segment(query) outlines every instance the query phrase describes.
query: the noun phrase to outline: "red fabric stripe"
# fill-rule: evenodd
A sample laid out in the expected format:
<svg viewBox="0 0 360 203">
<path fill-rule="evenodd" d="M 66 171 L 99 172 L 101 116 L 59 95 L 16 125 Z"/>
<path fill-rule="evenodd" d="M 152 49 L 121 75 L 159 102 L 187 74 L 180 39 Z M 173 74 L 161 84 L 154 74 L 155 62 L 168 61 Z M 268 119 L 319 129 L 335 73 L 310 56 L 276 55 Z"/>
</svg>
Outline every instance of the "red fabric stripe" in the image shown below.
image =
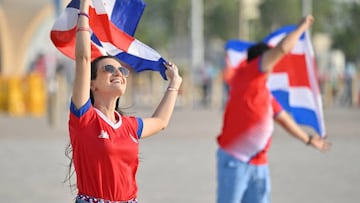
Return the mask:
<svg viewBox="0 0 360 203">
<path fill-rule="evenodd" d="M 60 52 L 69 57 L 72 59 L 75 59 L 75 52 L 76 32 L 76 26 L 72 29 L 67 31 L 51 31 L 50 36 L 54 44 Z M 94 59 L 97 57 L 101 56 L 102 54 L 98 48 L 92 43 L 91 46 L 91 54 L 92 54 L 91 58 Z"/>
<path fill-rule="evenodd" d="M 273 72 L 276 73 L 285 72 L 288 74 L 290 86 L 305 86 L 310 87 L 310 84 L 308 76 L 308 72 L 306 66 L 306 60 L 305 55 L 295 55 L 289 54 L 279 61 L 274 68 Z"/>
<path fill-rule="evenodd" d="M 129 47 L 134 40 L 134 38 L 124 32 L 116 27 L 108 18 L 106 14 L 102 14 L 100 15 L 96 14 L 94 7 L 89 9 L 90 21 L 90 25 L 93 31 L 100 41 L 106 42 L 110 42 L 116 47 L 122 50 L 127 52 Z"/>
<path fill-rule="evenodd" d="M 65 55 L 71 58 L 74 58 L 75 37 L 76 32 L 76 27 L 73 28 L 67 31 L 56 31 L 52 30 L 50 34 L 50 36 L 54 44 L 60 52 L 61 52 Z"/>
</svg>

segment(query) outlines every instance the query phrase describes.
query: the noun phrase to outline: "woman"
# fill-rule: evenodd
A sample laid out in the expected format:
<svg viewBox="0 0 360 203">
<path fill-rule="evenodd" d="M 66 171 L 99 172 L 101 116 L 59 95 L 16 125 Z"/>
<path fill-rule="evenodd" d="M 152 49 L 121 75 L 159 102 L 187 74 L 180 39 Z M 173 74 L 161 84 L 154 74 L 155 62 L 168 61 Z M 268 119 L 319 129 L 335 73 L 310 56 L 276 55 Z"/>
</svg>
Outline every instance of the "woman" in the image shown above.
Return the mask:
<svg viewBox="0 0 360 203">
<path fill-rule="evenodd" d="M 91 54 L 88 10 L 90 0 L 81 0 L 79 17 L 77 26 L 75 55 L 76 67 L 73 91 L 71 100 L 69 126 L 70 138 L 78 192 L 76 199 L 77 203 L 98 202 L 136 202 L 137 186 L 135 177 L 138 165 L 138 140 L 155 134 L 167 127 L 174 108 L 177 96 L 177 91 L 183 81 L 179 75 L 177 67 L 173 64 L 166 64 L 166 72 L 170 82 L 166 92 L 151 118 L 141 118 L 125 116 L 116 112 L 118 100 L 125 93 L 129 71 L 124 66 L 122 62 L 111 56 L 100 57 L 91 62 Z"/>
</svg>

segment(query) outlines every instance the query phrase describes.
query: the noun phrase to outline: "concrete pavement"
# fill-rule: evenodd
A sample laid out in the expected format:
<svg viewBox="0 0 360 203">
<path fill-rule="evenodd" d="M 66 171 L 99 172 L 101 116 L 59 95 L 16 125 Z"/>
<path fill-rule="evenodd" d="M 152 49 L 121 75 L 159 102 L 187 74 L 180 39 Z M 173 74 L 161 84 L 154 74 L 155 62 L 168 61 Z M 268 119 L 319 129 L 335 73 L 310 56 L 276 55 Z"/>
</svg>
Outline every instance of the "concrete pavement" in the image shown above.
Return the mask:
<svg viewBox="0 0 360 203">
<path fill-rule="evenodd" d="M 360 160 L 360 109 L 335 109 L 325 109 L 325 118 L 328 135 L 333 144 L 332 150 L 327 153 L 321 153 L 303 144 L 287 135 L 282 129 L 276 127 L 273 143 L 270 152 L 270 163 L 272 178 L 272 202 L 277 203 L 313 203 L 360 202 Z M 215 175 L 215 157 L 216 145 L 215 138 L 220 130 L 222 115 L 221 110 L 191 110 L 178 108 L 175 112 L 169 127 L 158 135 L 141 141 L 140 160 L 140 165 L 138 173 L 139 199 L 141 203 L 174 203 L 187 202 L 204 203 L 215 202 L 215 192 L 216 188 Z M 45 118 L 11 118 L 0 114 L 0 198 L 9 202 L 48 202 L 57 203 L 72 202 L 75 195 L 71 193 L 68 186 L 62 182 L 65 176 L 67 160 L 64 155 L 64 150 L 68 140 L 68 134 L 66 124 L 68 116 L 64 113 L 61 124 L 55 129 L 48 127 Z M 137 116 L 151 116 L 151 111 L 147 109 L 131 109 Z"/>
</svg>

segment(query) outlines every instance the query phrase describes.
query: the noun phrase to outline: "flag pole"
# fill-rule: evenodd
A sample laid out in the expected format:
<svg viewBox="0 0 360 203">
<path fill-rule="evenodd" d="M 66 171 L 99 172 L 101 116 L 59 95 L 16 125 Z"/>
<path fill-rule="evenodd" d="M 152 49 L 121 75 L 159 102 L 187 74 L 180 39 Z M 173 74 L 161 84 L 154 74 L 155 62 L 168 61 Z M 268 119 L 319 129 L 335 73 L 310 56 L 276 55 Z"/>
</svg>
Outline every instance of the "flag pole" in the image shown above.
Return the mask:
<svg viewBox="0 0 360 203">
<path fill-rule="evenodd" d="M 305 16 L 312 13 L 312 0 L 302 0 L 302 16 Z"/>
<path fill-rule="evenodd" d="M 249 33 L 248 26 L 248 22 L 246 14 L 245 9 L 247 9 L 246 5 L 244 1 L 245 0 L 239 0 L 238 6 L 239 10 L 238 19 L 238 34 L 239 39 L 248 40 L 249 40 Z"/>
<path fill-rule="evenodd" d="M 194 90 L 196 89 L 195 84 L 195 80 L 198 78 L 195 78 L 197 71 L 204 66 L 204 31 L 203 26 L 204 22 L 203 17 L 203 0 L 191 0 L 191 28 L 192 62 L 192 67 L 190 75 L 191 79 L 191 89 Z M 197 93 L 195 97 L 194 95 L 195 91 L 192 91 L 190 100 L 192 103 L 192 107 L 196 101 L 197 102 Z"/>
</svg>

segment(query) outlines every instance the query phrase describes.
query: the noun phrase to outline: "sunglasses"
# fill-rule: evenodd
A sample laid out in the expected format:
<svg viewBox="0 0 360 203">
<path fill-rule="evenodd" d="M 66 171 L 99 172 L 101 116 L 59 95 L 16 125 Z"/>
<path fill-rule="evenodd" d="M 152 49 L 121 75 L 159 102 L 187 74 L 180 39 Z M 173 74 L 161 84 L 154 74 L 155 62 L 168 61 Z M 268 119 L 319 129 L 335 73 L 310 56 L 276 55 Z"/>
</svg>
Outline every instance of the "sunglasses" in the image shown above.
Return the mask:
<svg viewBox="0 0 360 203">
<path fill-rule="evenodd" d="M 103 69 L 105 70 L 103 71 L 113 74 L 116 72 L 116 68 L 112 65 L 105 65 Z M 117 68 L 121 74 L 125 77 L 128 77 L 129 75 L 129 70 L 126 68 L 121 66 Z"/>
</svg>

